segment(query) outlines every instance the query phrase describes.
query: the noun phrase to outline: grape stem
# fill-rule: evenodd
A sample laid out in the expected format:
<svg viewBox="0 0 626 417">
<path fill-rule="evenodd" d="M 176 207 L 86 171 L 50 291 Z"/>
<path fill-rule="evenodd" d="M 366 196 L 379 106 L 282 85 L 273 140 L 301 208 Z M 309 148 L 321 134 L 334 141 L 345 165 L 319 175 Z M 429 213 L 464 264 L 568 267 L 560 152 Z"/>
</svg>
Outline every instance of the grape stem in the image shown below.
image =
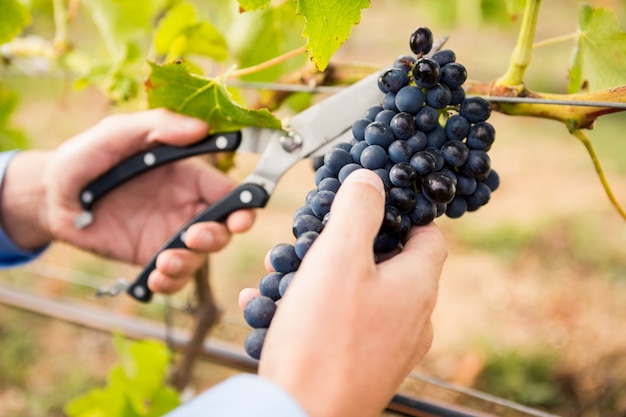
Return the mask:
<svg viewBox="0 0 626 417">
<path fill-rule="evenodd" d="M 610 186 L 591 142 L 585 132 L 579 129 L 570 132 L 574 136 L 582 142 L 590 156 L 593 164 L 607 196 L 614 207 L 623 219 L 626 220 L 626 212 L 620 204 L 613 192 Z"/>
<path fill-rule="evenodd" d="M 550 38 L 535 42 L 533 45 L 534 49 L 542 47 L 556 44 L 572 40 L 578 39 L 580 32 L 574 32 L 564 35 Z"/>
<path fill-rule="evenodd" d="M 535 33 L 541 4 L 541 0 L 527 0 L 523 17 L 516 45 L 510 58 L 509 66 L 505 74 L 496 81 L 496 86 L 505 87 L 511 89 L 523 90 L 523 81 L 526 70 L 530 63 Z"/>
</svg>

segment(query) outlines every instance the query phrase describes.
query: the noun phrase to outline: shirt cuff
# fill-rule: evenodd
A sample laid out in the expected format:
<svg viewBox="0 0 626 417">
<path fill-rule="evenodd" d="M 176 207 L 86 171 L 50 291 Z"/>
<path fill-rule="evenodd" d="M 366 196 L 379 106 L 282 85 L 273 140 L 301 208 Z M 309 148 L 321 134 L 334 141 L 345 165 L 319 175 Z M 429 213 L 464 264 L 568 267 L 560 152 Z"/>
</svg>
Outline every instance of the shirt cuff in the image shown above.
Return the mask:
<svg viewBox="0 0 626 417">
<path fill-rule="evenodd" d="M 5 268 L 14 267 L 31 261 L 40 255 L 50 245 L 48 244 L 35 250 L 30 251 L 26 251 L 16 246 L 14 242 L 12 242 L 0 224 L 0 269 Z M 10 161 L 19 151 L 15 149 L 15 151 L 4 152 L 0 153 L 0 190 L 1 190 L 6 170 Z"/>
<path fill-rule="evenodd" d="M 267 379 L 251 374 L 240 374 L 230 378 L 201 394 L 192 400 L 169 413 L 164 417 L 195 417 L 205 415 L 225 417 L 253 416 L 258 417 L 308 417 L 306 413 L 298 403 L 283 389 Z"/>
</svg>

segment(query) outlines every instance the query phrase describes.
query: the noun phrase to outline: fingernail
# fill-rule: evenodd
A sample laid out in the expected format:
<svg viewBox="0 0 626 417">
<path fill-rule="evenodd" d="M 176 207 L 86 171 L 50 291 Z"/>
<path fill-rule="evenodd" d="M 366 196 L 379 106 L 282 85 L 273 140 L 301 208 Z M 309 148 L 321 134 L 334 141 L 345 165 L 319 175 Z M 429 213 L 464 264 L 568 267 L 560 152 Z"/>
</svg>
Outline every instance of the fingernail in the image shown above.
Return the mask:
<svg viewBox="0 0 626 417">
<path fill-rule="evenodd" d="M 357 182 L 369 185 L 373 187 L 381 196 L 385 197 L 385 193 L 384 186 L 381 179 L 374 173 L 366 169 L 358 169 L 350 174 L 344 183 L 347 182 Z"/>
<path fill-rule="evenodd" d="M 204 129 L 208 128 L 205 122 L 197 118 L 186 116 L 181 116 L 180 121 L 180 123 L 183 129 L 191 131 Z"/>
</svg>

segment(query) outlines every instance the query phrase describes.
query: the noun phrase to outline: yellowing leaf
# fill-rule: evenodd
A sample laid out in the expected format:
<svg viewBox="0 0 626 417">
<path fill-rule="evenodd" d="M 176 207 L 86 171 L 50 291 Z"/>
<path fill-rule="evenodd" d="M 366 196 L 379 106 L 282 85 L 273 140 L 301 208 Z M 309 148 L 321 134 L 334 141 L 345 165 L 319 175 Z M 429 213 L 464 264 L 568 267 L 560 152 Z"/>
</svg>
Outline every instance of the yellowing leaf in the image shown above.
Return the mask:
<svg viewBox="0 0 626 417">
<path fill-rule="evenodd" d="M 349 37 L 352 27 L 360 22 L 361 10 L 369 8 L 370 0 L 297 0 L 297 12 L 305 18 L 305 27 L 302 35 L 308 39 L 307 48 L 311 58 L 319 70 L 324 70 L 327 66 L 331 57 L 337 50 Z"/>
<path fill-rule="evenodd" d="M 20 2 L 16 0 L 0 0 L 0 44 L 10 41 L 12 39 L 20 33 L 24 27 L 30 23 L 31 18 L 27 8 Z"/>
<path fill-rule="evenodd" d="M 212 131 L 231 131 L 250 126 L 273 128 L 280 128 L 281 122 L 266 109 L 258 110 L 247 109 L 235 103 L 223 84 L 219 80 L 209 79 L 191 74 L 184 62 L 161 65 L 151 63 L 151 72 L 146 83 L 149 107 L 162 107 L 204 120 L 211 126 Z"/>
<path fill-rule="evenodd" d="M 191 53 L 210 57 L 220 62 L 227 58 L 228 52 L 226 40 L 218 30 L 208 21 L 198 21 L 195 6 L 188 2 L 180 2 L 172 7 L 161 20 L 156 31 L 153 42 L 157 53 L 163 55 L 167 54 L 169 60 L 185 57 L 186 54 Z"/>
<path fill-rule="evenodd" d="M 568 88 L 569 93 L 578 92 L 582 89 L 593 91 L 614 87 L 626 84 L 626 33 L 621 30 L 618 20 L 612 12 L 603 8 L 596 8 L 589 6 L 583 6 L 579 16 L 580 31 L 573 61 L 570 71 L 570 82 Z"/>
</svg>

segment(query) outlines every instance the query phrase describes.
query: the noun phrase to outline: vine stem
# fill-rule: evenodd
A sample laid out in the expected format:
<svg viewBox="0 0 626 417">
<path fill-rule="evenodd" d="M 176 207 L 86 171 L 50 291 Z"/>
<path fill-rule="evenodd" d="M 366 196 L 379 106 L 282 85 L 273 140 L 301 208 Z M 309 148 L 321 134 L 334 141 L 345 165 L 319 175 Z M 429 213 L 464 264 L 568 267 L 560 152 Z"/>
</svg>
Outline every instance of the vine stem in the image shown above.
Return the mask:
<svg viewBox="0 0 626 417">
<path fill-rule="evenodd" d="M 550 38 L 535 42 L 533 45 L 533 48 L 538 48 L 572 40 L 577 39 L 581 33 L 578 32 L 575 32 L 564 35 Z"/>
<path fill-rule="evenodd" d="M 575 137 L 581 141 L 587 150 L 592 160 L 592 162 L 604 189 L 611 203 L 623 219 L 626 220 L 626 212 L 620 204 L 613 192 L 607 180 L 594 148 L 587 135 L 582 130 L 578 129 L 571 132 Z"/>
<path fill-rule="evenodd" d="M 230 73 L 230 77 L 239 77 L 255 73 L 273 66 L 283 62 L 296 56 L 306 52 L 306 46 L 301 47 L 296 49 L 254 66 L 249 67 L 236 70 Z"/>
<path fill-rule="evenodd" d="M 531 61 L 533 43 L 541 4 L 541 0 L 527 0 L 523 18 L 520 29 L 516 45 L 510 59 L 509 66 L 505 74 L 496 81 L 496 85 L 523 89 L 523 81 L 525 72 Z"/>
<path fill-rule="evenodd" d="M 65 50 L 66 46 L 69 44 L 67 26 L 68 22 L 68 18 L 67 11 L 64 4 L 64 0 L 53 0 L 53 13 L 55 28 L 54 44 L 55 48 L 59 48 L 61 50 Z"/>
</svg>

